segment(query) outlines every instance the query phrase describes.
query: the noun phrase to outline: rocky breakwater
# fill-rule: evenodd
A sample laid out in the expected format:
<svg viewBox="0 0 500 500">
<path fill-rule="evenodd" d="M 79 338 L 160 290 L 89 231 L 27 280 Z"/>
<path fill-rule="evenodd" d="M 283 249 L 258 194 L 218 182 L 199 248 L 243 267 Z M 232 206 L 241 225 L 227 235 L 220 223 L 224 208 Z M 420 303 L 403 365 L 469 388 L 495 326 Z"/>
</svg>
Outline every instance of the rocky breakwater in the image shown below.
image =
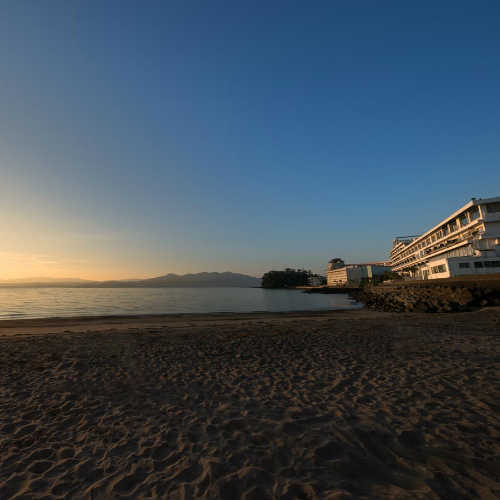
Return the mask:
<svg viewBox="0 0 500 500">
<path fill-rule="evenodd" d="M 442 283 L 423 282 L 415 283 L 406 282 L 395 285 L 368 286 L 358 291 L 351 292 L 352 297 L 363 303 L 369 308 L 377 310 L 400 312 L 448 312 L 467 311 L 488 306 L 500 306 L 500 282 L 490 282 Z"/>
</svg>

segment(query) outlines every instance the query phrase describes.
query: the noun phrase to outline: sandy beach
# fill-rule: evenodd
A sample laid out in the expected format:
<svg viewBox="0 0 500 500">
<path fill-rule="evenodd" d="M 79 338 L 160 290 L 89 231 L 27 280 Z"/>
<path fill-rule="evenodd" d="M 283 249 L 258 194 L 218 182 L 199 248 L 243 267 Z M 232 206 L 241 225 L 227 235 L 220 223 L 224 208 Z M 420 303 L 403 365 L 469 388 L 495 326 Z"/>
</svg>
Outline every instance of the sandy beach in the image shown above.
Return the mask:
<svg viewBox="0 0 500 500">
<path fill-rule="evenodd" d="M 499 340 L 500 336 L 500 307 L 467 313 L 437 314 L 372 312 L 367 310 L 313 313 L 191 315 L 4 321 L 0 322 L 0 498 L 169 498 L 321 499 L 362 498 L 497 498 L 500 494 Z"/>
</svg>

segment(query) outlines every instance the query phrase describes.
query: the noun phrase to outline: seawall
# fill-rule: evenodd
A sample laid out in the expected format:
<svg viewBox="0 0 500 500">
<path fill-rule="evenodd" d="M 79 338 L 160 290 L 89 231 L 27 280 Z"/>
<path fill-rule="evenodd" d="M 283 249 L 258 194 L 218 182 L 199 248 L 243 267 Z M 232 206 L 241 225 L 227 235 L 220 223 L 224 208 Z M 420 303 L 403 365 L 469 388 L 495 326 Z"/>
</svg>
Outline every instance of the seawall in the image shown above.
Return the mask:
<svg viewBox="0 0 500 500">
<path fill-rule="evenodd" d="M 459 280 L 444 280 L 413 282 L 403 282 L 396 284 L 386 284 L 375 286 L 368 286 L 358 291 L 351 292 L 351 296 L 371 309 L 398 312 L 409 312 L 413 311 L 426 312 L 446 312 L 469 311 L 477 308 L 491 306 L 500 306 L 500 279 Z"/>
</svg>

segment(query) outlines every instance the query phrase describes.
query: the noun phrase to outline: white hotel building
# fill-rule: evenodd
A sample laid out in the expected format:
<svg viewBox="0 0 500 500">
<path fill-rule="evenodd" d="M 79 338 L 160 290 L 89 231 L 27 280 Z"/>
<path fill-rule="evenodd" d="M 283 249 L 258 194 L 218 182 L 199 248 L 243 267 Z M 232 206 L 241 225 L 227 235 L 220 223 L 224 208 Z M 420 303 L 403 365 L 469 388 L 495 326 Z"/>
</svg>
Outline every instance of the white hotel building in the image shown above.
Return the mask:
<svg viewBox="0 0 500 500">
<path fill-rule="evenodd" d="M 382 262 L 355 264 L 345 264 L 343 260 L 338 258 L 332 260 L 328 263 L 327 274 L 327 282 L 328 286 L 344 286 L 350 284 L 358 284 L 367 279 L 370 280 L 377 276 L 381 276 L 386 272 L 390 271 L 391 269 L 388 263 Z"/>
<path fill-rule="evenodd" d="M 426 279 L 443 278 L 471 274 L 500 273 L 500 197 L 485 199 L 473 199 L 441 222 L 420 236 L 413 236 L 395 237 L 391 254 L 392 270 L 408 277 L 419 279 Z"/>
</svg>

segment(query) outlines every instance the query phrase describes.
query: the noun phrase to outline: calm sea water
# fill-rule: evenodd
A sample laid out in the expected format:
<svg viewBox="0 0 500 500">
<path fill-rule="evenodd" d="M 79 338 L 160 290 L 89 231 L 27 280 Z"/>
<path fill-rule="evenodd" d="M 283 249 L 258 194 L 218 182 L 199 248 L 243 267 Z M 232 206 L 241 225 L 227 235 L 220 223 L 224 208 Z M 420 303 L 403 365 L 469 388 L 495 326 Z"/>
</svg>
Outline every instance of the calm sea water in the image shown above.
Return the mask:
<svg viewBox="0 0 500 500">
<path fill-rule="evenodd" d="M 340 309 L 356 308 L 360 306 L 344 294 L 327 295 L 317 294 L 306 294 L 299 291 L 277 290 L 268 290 L 256 288 L 34 288 L 0 288 L 0 319 L 31 318 L 93 315 L 118 315 L 182 313 L 237 312 L 267 311 L 271 312 Z"/>
</svg>

